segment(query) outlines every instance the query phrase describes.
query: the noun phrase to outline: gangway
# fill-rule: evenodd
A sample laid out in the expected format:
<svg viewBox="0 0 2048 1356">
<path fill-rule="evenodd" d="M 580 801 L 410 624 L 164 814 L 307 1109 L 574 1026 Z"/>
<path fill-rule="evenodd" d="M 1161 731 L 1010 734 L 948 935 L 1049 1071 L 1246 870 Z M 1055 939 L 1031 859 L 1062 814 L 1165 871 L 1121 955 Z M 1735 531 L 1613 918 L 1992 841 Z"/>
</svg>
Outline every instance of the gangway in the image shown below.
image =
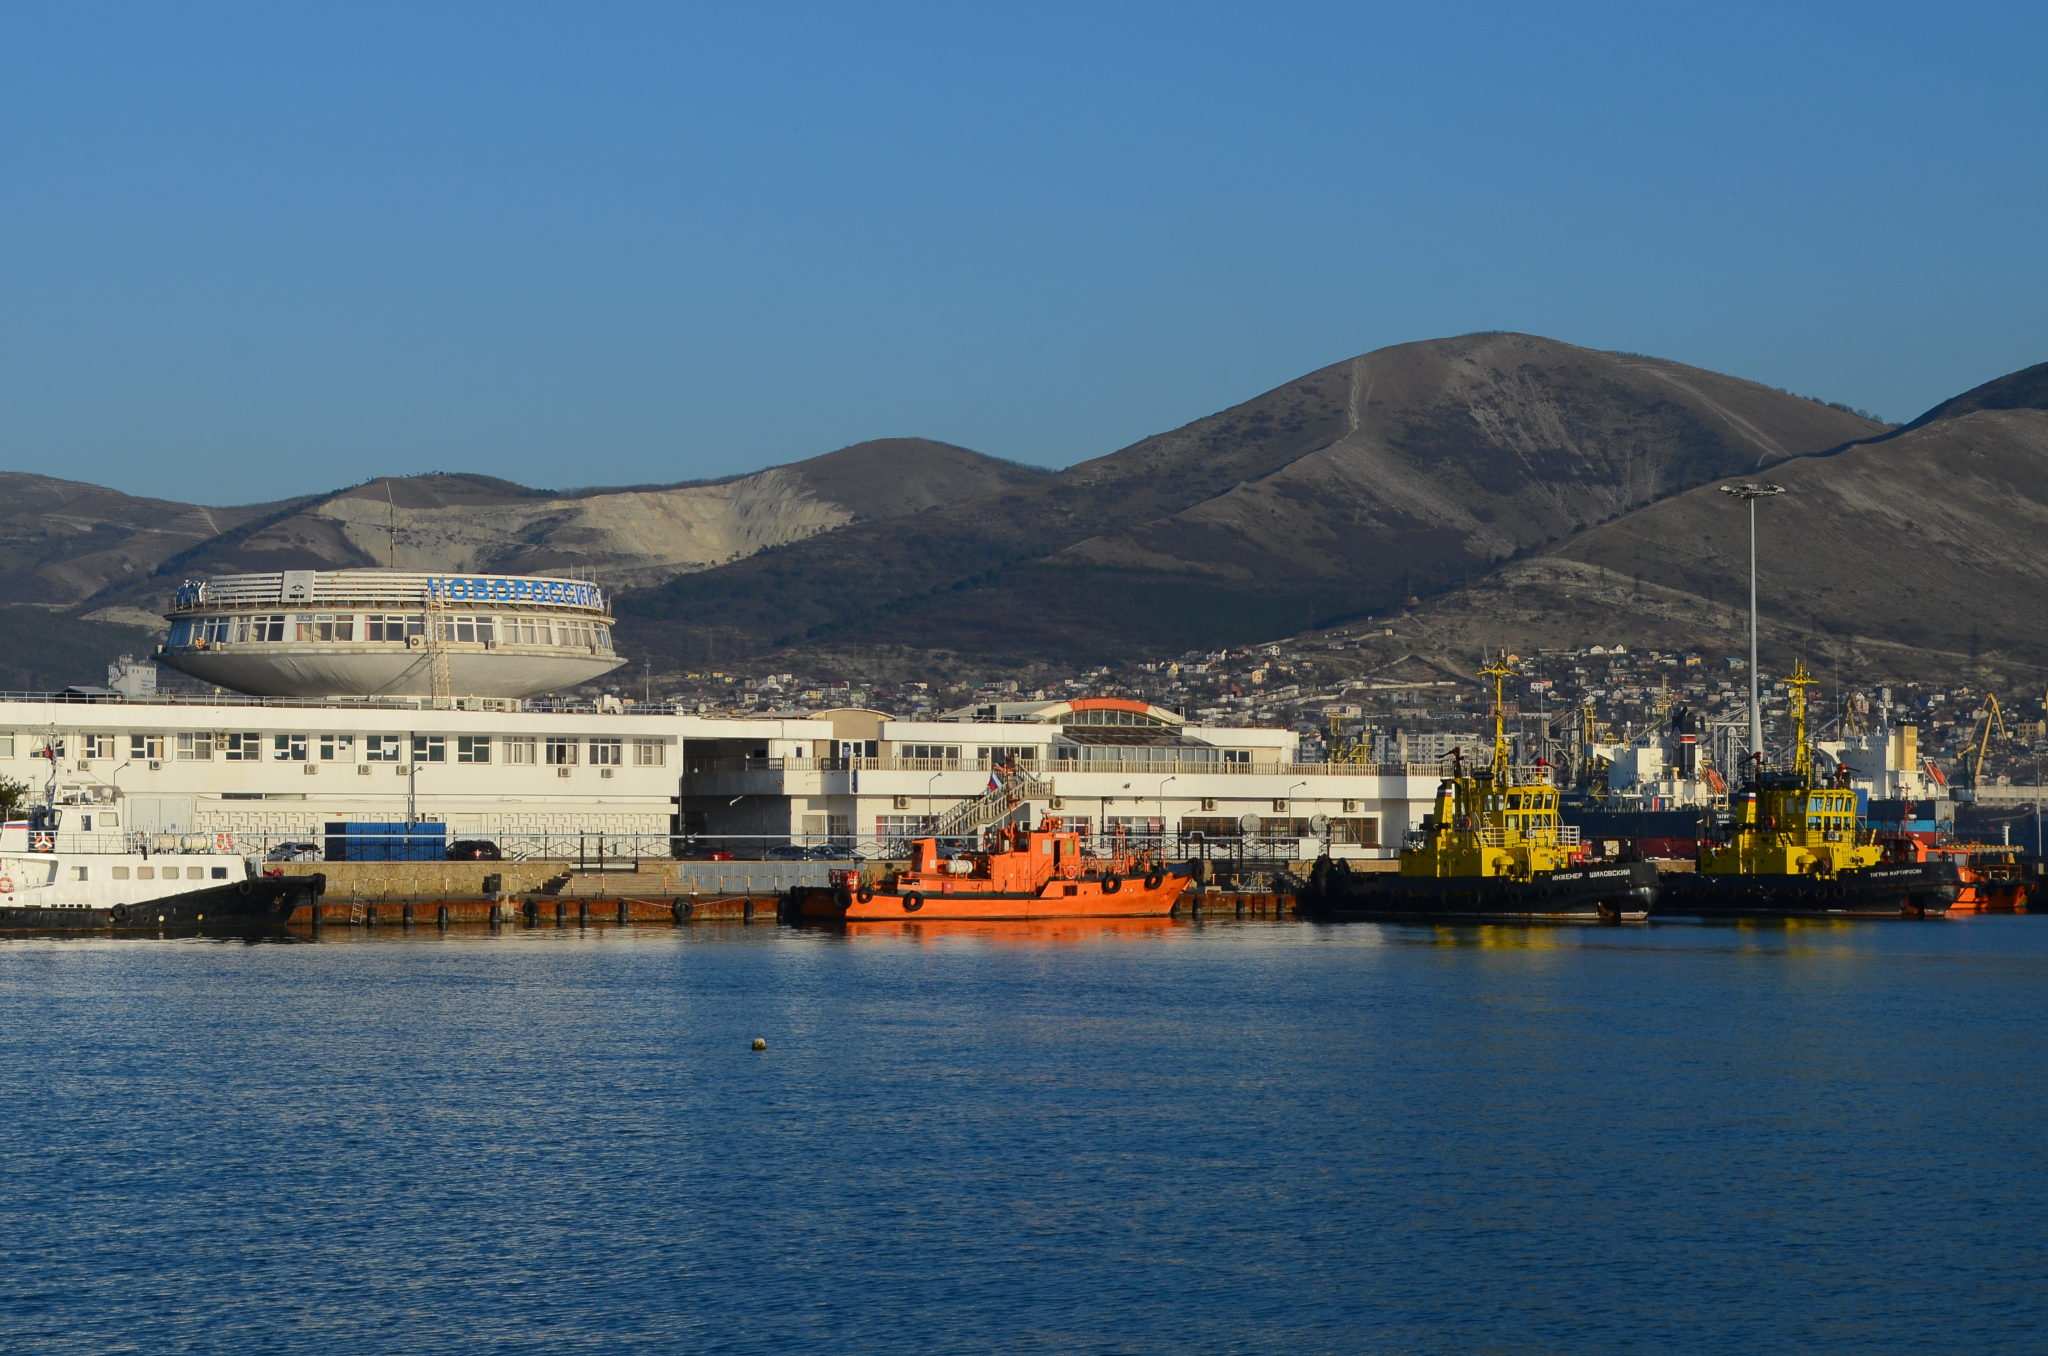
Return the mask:
<svg viewBox="0 0 2048 1356">
<path fill-rule="evenodd" d="M 991 784 L 982 795 L 952 807 L 934 821 L 932 833 L 939 838 L 966 836 L 1003 823 L 1021 807 L 1035 800 L 1050 800 L 1054 794 L 1052 781 L 1020 768 L 998 768 L 991 773 Z"/>
</svg>

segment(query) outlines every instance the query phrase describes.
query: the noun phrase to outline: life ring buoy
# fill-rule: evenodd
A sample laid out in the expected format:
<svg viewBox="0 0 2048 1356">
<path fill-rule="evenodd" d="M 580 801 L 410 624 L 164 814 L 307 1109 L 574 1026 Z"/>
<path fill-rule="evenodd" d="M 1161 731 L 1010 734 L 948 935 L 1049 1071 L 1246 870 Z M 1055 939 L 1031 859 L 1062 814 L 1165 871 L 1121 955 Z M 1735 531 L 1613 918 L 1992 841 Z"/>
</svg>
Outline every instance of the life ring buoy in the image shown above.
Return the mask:
<svg viewBox="0 0 2048 1356">
<path fill-rule="evenodd" d="M 222 832 L 214 835 L 214 847 L 216 852 L 225 853 L 231 853 L 234 849 L 235 842 L 233 834 Z"/>
<path fill-rule="evenodd" d="M 924 899 L 922 895 L 915 893 L 910 893 L 903 897 L 901 903 L 904 911 L 913 913 L 919 911 L 924 905 Z"/>
<path fill-rule="evenodd" d="M 1161 869 L 1155 867 L 1143 877 L 1143 887 L 1148 891 L 1158 890 L 1165 880 L 1165 872 Z"/>
<path fill-rule="evenodd" d="M 861 903 L 865 904 L 871 902 L 874 897 L 874 891 L 871 885 L 864 883 L 855 891 L 855 898 Z"/>
<path fill-rule="evenodd" d="M 38 832 L 32 839 L 31 847 L 33 851 L 45 853 L 53 851 L 54 843 L 53 836 L 45 832 Z"/>
<path fill-rule="evenodd" d="M 1102 889 L 1105 894 L 1114 894 L 1119 892 L 1123 883 L 1122 877 L 1112 871 L 1104 875 L 1101 882 Z"/>
</svg>

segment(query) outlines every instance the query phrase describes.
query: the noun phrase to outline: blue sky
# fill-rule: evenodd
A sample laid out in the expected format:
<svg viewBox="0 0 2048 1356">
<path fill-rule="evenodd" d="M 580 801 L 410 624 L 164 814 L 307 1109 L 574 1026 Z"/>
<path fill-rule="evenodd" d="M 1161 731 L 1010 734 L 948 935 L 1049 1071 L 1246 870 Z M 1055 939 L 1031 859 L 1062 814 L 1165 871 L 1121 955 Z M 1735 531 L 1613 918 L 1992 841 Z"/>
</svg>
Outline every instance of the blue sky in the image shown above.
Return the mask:
<svg viewBox="0 0 2048 1356">
<path fill-rule="evenodd" d="M 544 486 L 678 480 L 754 469 L 875 436 L 919 434 L 1052 466 L 1109 451 L 1351 354 L 1412 339 L 1499 328 L 1666 356 L 1900 417 L 2048 354 L 2047 12 L 2041 6 L 1037 5 L 38 5 L 0 5 L 0 463 L 199 502 L 238 502 L 334 487 L 374 474 L 465 468 Z"/>
</svg>

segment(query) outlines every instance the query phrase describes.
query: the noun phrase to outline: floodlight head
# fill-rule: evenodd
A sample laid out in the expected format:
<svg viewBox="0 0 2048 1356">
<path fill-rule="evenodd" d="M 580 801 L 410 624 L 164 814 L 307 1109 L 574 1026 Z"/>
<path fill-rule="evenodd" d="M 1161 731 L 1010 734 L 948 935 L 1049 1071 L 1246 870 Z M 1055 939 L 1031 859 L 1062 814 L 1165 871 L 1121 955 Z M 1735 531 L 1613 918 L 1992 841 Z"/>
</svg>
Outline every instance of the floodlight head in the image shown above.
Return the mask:
<svg viewBox="0 0 2048 1356">
<path fill-rule="evenodd" d="M 1784 493 L 1786 488 L 1778 484 L 1765 482 L 1746 482 L 1736 485 L 1723 485 L 1719 487 L 1720 492 L 1741 500 L 1751 501 Z"/>
</svg>

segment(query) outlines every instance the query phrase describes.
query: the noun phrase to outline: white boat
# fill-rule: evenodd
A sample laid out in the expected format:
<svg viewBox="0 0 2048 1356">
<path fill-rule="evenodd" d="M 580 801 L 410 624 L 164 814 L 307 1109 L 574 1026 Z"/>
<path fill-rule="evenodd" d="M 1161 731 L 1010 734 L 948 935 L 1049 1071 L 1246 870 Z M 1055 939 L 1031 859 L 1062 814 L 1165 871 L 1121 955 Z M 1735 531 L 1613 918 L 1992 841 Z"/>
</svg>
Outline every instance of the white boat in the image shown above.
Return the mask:
<svg viewBox="0 0 2048 1356">
<path fill-rule="evenodd" d="M 220 929 L 281 925 L 299 905 L 317 902 L 324 890 L 324 876 L 264 875 L 255 863 L 237 853 L 231 835 L 156 835 L 93 831 L 93 806 L 52 801 L 32 808 L 27 818 L 0 824 L 0 931 L 147 930 L 212 926 Z"/>
</svg>

